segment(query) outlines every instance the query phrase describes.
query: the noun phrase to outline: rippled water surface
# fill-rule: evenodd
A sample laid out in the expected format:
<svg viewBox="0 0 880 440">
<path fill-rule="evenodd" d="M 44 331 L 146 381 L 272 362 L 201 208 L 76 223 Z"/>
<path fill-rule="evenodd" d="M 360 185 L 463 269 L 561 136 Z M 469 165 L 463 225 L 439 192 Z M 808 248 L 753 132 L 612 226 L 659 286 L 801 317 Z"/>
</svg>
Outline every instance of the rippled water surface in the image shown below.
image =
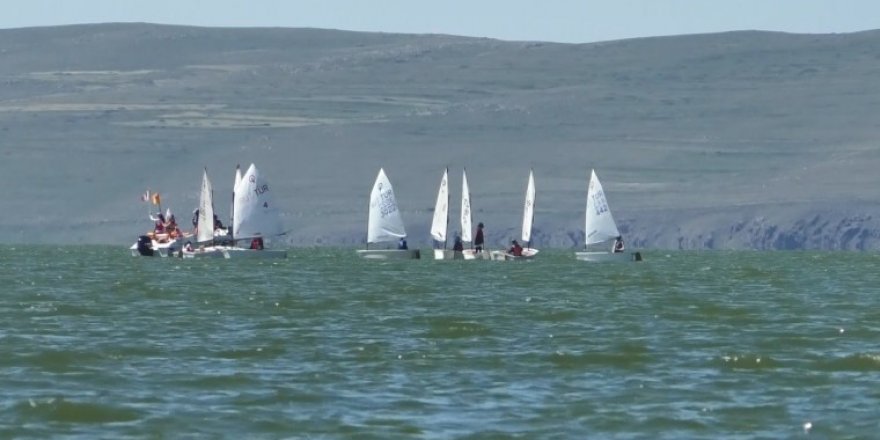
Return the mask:
<svg viewBox="0 0 880 440">
<path fill-rule="evenodd" d="M 546 251 L 535 262 L 431 261 L 376 262 L 359 260 L 350 249 L 296 249 L 283 261 L 202 261 L 132 258 L 125 247 L 4 247 L 0 248 L 0 438 L 753 438 L 877 438 L 880 416 L 880 257 L 875 253 L 648 252 L 639 264 L 596 265 L 574 261 L 572 252 Z"/>
</svg>

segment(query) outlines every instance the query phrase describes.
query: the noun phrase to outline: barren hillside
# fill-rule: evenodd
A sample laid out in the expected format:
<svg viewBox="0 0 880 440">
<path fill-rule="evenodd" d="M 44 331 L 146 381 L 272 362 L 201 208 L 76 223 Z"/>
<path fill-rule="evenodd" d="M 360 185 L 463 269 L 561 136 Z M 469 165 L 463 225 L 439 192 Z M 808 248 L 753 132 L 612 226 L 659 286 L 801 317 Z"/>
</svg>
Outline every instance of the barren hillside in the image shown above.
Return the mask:
<svg viewBox="0 0 880 440">
<path fill-rule="evenodd" d="M 438 35 L 398 35 L 310 29 L 201 28 L 142 24 L 104 24 L 0 30 L 0 168 L 7 191 L 0 194 L 0 242 L 129 244 L 151 224 L 138 197 L 147 188 L 158 192 L 186 224 L 197 199 L 202 167 L 207 166 L 217 192 L 219 213 L 229 211 L 222 194 L 231 192 L 234 164 L 255 162 L 269 178 L 289 229 L 289 245 L 357 245 L 365 239 L 367 197 L 379 167 L 384 167 L 394 185 L 412 243 L 427 244 L 431 212 L 443 167 L 450 166 L 453 207 L 457 207 L 461 168 L 467 166 L 476 221 L 485 221 L 491 242 L 502 243 L 517 234 L 528 169 L 535 169 L 538 196 L 535 222 L 537 247 L 572 247 L 581 244 L 587 180 L 590 168 L 597 169 L 614 213 L 631 246 L 648 248 L 873 249 L 880 247 L 877 170 L 880 165 L 880 32 L 828 35 L 745 32 L 629 40 L 581 45 L 502 41 Z"/>
</svg>

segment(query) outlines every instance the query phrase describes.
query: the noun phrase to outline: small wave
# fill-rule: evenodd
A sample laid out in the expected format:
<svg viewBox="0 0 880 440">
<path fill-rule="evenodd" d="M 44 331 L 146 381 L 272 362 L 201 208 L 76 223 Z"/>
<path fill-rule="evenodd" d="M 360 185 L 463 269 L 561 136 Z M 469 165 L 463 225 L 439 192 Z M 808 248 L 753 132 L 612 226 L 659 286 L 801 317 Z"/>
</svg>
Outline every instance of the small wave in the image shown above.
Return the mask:
<svg viewBox="0 0 880 440">
<path fill-rule="evenodd" d="M 54 350 L 40 352 L 24 356 L 28 363 L 44 370 L 57 373 L 75 370 L 78 365 L 88 364 L 94 361 L 102 359 L 102 356 L 92 352 L 85 352 L 66 350 Z"/>
<path fill-rule="evenodd" d="M 780 365 L 777 361 L 768 356 L 757 354 L 730 354 L 721 356 L 718 360 L 722 368 L 729 369 L 767 369 L 776 368 Z"/>
<path fill-rule="evenodd" d="M 272 358 L 283 354 L 285 350 L 281 347 L 275 346 L 269 346 L 267 347 L 246 348 L 240 349 L 234 349 L 219 351 L 216 354 L 217 357 L 225 359 L 236 359 L 259 358 Z"/>
<path fill-rule="evenodd" d="M 239 373 L 233 374 L 217 375 L 203 376 L 191 380 L 179 381 L 178 384 L 182 386 L 191 386 L 195 388 L 206 389 L 216 389 L 221 388 L 226 389 L 253 385 L 258 382 L 246 375 Z"/>
<path fill-rule="evenodd" d="M 832 359 L 823 359 L 817 362 L 817 369 L 824 371 L 850 371 L 861 372 L 880 371 L 880 354 L 875 354 L 859 353 L 840 358 Z"/>
<path fill-rule="evenodd" d="M 140 413 L 132 408 L 104 404 L 68 401 L 61 398 L 49 398 L 47 399 L 30 399 L 17 405 L 15 409 L 25 417 L 36 418 L 51 422 L 94 424 L 132 421 L 140 418 Z"/>
<path fill-rule="evenodd" d="M 650 360 L 650 355 L 644 347 L 629 347 L 618 351 L 608 352 L 595 352 L 576 354 L 567 353 L 562 351 L 558 351 L 549 356 L 549 360 L 556 366 L 562 368 L 578 368 L 590 366 L 606 366 L 620 368 L 641 368 L 647 365 Z"/>
<path fill-rule="evenodd" d="M 470 321 L 456 320 L 439 319 L 430 321 L 430 327 L 425 337 L 434 338 L 462 338 L 478 336 L 487 336 L 492 333 L 490 328 L 477 322 Z"/>
</svg>

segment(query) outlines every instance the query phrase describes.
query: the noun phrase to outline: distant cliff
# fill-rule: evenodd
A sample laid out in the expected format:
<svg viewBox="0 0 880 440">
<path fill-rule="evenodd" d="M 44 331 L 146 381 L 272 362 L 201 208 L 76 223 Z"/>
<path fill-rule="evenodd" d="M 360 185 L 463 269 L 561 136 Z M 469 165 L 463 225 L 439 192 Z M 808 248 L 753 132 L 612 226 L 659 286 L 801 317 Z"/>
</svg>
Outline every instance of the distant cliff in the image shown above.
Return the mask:
<svg viewBox="0 0 880 440">
<path fill-rule="evenodd" d="M 128 244 L 151 224 L 138 197 L 146 188 L 163 193 L 164 207 L 171 207 L 185 223 L 195 206 L 202 169 L 207 166 L 215 187 L 216 210 L 226 216 L 234 165 L 255 162 L 270 181 L 292 245 L 361 245 L 365 234 L 367 195 L 378 168 L 384 167 L 394 185 L 412 245 L 427 245 L 432 205 L 443 168 L 450 167 L 451 231 L 455 231 L 461 168 L 467 166 L 475 221 L 485 221 L 490 242 L 499 247 L 518 235 L 525 182 L 529 168 L 534 168 L 538 193 L 534 241 L 540 247 L 578 247 L 582 244 L 586 181 L 592 167 L 600 174 L 609 202 L 630 247 L 680 249 L 877 249 L 880 212 L 876 169 L 880 169 L 880 128 L 876 116 L 879 93 L 880 32 L 822 35 L 745 32 L 638 39 L 579 45 L 507 41 L 439 35 L 405 35 L 308 29 L 205 28 L 143 24 L 100 24 L 0 30 L 0 171 L 8 189 L 0 194 L 0 242 Z"/>
</svg>

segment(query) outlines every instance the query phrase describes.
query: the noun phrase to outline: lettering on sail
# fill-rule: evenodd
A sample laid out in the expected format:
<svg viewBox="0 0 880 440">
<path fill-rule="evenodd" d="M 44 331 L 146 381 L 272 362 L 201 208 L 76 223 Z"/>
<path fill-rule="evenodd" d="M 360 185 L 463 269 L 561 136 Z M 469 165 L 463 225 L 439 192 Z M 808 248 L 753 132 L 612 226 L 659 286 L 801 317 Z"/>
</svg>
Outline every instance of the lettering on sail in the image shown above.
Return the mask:
<svg viewBox="0 0 880 440">
<path fill-rule="evenodd" d="M 264 184 L 261 186 L 259 186 L 253 189 L 257 197 L 269 191 L 269 187 L 268 184 Z"/>
<path fill-rule="evenodd" d="M 608 207 L 607 202 L 604 196 L 604 193 L 600 191 L 593 194 L 593 205 L 596 212 L 596 215 L 600 215 L 608 211 Z"/>
<path fill-rule="evenodd" d="M 393 196 L 393 192 L 390 188 L 384 192 L 380 184 L 379 191 L 379 199 L 378 197 L 379 211 L 382 218 L 383 218 L 397 211 L 397 207 L 396 202 Z"/>
</svg>

